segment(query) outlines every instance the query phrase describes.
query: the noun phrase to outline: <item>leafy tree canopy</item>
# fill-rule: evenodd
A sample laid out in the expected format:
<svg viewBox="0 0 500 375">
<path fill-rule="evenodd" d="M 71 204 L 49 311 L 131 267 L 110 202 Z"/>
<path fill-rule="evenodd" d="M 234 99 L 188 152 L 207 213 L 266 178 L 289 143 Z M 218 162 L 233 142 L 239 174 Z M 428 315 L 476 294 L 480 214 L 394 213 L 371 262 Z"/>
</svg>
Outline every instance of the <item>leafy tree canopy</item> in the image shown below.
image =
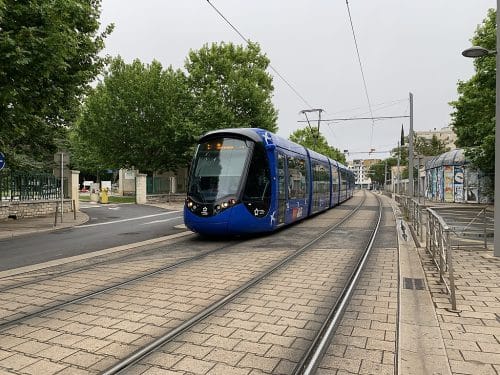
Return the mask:
<svg viewBox="0 0 500 375">
<path fill-rule="evenodd" d="M 271 101 L 273 89 L 272 78 L 266 71 L 269 65 L 269 60 L 260 50 L 259 44 L 251 43 L 246 47 L 236 46 L 231 43 L 214 43 L 205 46 L 195 51 L 190 51 L 185 63 L 185 67 L 188 73 L 188 84 L 195 104 L 193 110 L 193 118 L 200 132 L 223 128 L 256 127 L 266 129 L 273 132 L 277 132 L 277 112 Z"/>
<path fill-rule="evenodd" d="M 385 174 L 387 170 L 387 180 L 391 179 L 390 171 L 392 166 L 397 166 L 397 158 L 391 157 L 377 163 L 371 165 L 369 171 L 369 175 L 372 181 L 382 186 L 384 185 L 386 179 Z M 387 169 L 385 168 L 387 163 Z"/>
<path fill-rule="evenodd" d="M 345 155 L 339 150 L 333 147 L 329 146 L 327 141 L 325 137 L 321 134 L 320 134 L 316 128 L 311 128 L 307 127 L 305 128 L 297 130 L 290 135 L 289 139 L 294 142 L 299 144 L 307 148 L 315 151 L 344 164 L 346 163 Z"/>
<path fill-rule="evenodd" d="M 191 102 L 187 80 L 183 72 L 169 67 L 164 69 L 157 60 L 146 66 L 137 59 L 128 65 L 119 57 L 113 60 L 101 83 L 88 96 L 73 136 L 73 148 L 80 168 L 93 170 L 105 167 L 110 168 L 135 167 L 144 172 L 171 170 L 187 165 L 192 153 L 191 147 L 194 143 L 195 128 L 190 120 Z"/>
<path fill-rule="evenodd" d="M 465 148 L 467 157 L 478 167 L 486 173 L 494 173 L 495 135 L 495 92 L 496 56 L 487 56 L 480 58 L 474 59 L 475 74 L 467 81 L 459 81 L 457 90 L 459 95 L 457 100 L 450 103 L 454 110 L 452 114 L 452 124 L 457 135 L 457 146 Z M 481 46 L 490 50 L 496 50 L 496 13 L 494 9 L 490 9 L 483 23 L 478 26 L 471 41 L 473 45 Z"/>
<path fill-rule="evenodd" d="M 52 154 L 65 144 L 67 139 L 67 130 L 77 116 L 82 97 L 103 66 L 106 59 L 98 55 L 104 46 L 104 39 L 112 30 L 112 24 L 102 33 L 98 33 L 101 0 L 55 0 L 49 1 L 37 0 L 29 1 L 1 0 L 0 8 L 0 150 L 6 154 L 7 162 L 11 167 L 22 167 L 31 168 L 42 167 L 44 161 L 52 159 Z"/>
</svg>

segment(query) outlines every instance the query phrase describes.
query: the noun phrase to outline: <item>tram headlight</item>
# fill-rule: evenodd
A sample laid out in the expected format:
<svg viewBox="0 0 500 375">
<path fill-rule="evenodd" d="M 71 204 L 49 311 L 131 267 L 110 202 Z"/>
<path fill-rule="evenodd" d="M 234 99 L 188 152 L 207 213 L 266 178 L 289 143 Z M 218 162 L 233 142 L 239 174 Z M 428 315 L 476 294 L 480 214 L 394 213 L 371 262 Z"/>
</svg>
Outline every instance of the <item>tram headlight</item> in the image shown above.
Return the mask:
<svg viewBox="0 0 500 375">
<path fill-rule="evenodd" d="M 221 204 L 222 208 L 226 208 L 230 205 L 229 204 L 228 202 L 224 202 Z"/>
<path fill-rule="evenodd" d="M 193 206 L 193 202 L 189 200 L 187 202 L 187 207 L 190 208 Z"/>
</svg>

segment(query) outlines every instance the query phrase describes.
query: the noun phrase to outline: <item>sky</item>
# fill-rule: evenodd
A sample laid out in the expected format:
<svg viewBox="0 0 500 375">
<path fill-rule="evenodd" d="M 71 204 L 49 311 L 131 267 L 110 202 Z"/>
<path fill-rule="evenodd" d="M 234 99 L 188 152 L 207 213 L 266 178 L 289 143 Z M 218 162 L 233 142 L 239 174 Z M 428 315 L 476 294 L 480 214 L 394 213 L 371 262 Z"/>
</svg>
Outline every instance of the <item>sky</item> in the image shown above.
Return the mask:
<svg viewBox="0 0 500 375">
<path fill-rule="evenodd" d="M 374 116 L 409 116 L 409 92 L 414 94 L 414 131 L 448 127 L 452 110 L 448 103 L 457 98 L 456 87 L 458 80 L 468 80 L 473 74 L 472 60 L 462 57 L 461 51 L 470 46 L 470 40 L 476 28 L 486 16 L 487 9 L 496 7 L 496 0 L 350 0 L 349 5 L 365 77 L 368 96 Z M 262 51 L 270 58 L 271 64 L 303 98 L 305 102 L 281 79 L 270 69 L 275 89 L 272 101 L 279 111 L 278 134 L 287 138 L 294 131 L 308 125 L 297 121 L 304 120 L 301 109 L 323 108 L 323 119 L 371 116 L 365 92 L 345 0 L 211 0 L 212 4 L 247 38 L 260 44 Z M 106 40 L 105 54 L 122 57 L 127 63 L 137 58 L 146 64 L 158 59 L 165 67 L 183 68 L 189 50 L 195 50 L 207 43 L 220 42 L 246 43 L 215 11 L 206 0 L 102 0 L 102 25 L 114 23 L 116 28 Z M 323 122 L 320 129 L 330 145 L 342 150 L 349 150 L 348 159 L 388 157 L 388 151 L 397 146 L 402 124 L 406 135 L 409 130 L 409 118 L 390 119 Z"/>
</svg>

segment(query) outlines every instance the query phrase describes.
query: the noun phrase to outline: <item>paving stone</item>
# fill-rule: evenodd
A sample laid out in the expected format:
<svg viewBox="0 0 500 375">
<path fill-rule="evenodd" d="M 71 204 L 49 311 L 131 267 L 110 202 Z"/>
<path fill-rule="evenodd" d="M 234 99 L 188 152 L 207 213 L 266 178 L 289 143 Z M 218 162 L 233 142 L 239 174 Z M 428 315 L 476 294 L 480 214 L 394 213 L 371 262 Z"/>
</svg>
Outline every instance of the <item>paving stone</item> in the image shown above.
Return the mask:
<svg viewBox="0 0 500 375">
<path fill-rule="evenodd" d="M 45 358 L 46 358 L 55 362 L 59 361 L 77 352 L 79 350 L 77 349 L 72 349 L 60 346 L 54 345 L 53 345 L 38 353 L 38 356 Z"/>
<path fill-rule="evenodd" d="M 247 368 L 252 369 L 258 369 L 267 372 L 272 372 L 279 362 L 280 360 L 276 358 L 269 358 L 258 356 L 254 354 L 248 353 L 239 361 L 238 366 L 239 367 Z"/>
<path fill-rule="evenodd" d="M 68 367 L 67 365 L 63 364 L 55 363 L 45 359 L 42 359 L 22 369 L 22 372 L 32 374 L 42 374 L 46 375 L 58 373 Z"/>
<path fill-rule="evenodd" d="M 39 361 L 39 359 L 21 354 L 17 353 L 7 357 L 0 360 L 0 366 L 1 366 L 7 369 L 20 370 Z"/>
<path fill-rule="evenodd" d="M 222 362 L 230 366 L 235 366 L 241 359 L 246 353 L 238 352 L 237 350 L 238 345 L 233 351 L 230 351 L 222 349 L 216 348 L 210 351 L 204 359 L 216 363 Z"/>
<path fill-rule="evenodd" d="M 174 369 L 192 373 L 197 374 L 205 374 L 216 365 L 211 362 L 196 359 L 187 357 L 185 357 L 174 365 Z"/>
<path fill-rule="evenodd" d="M 208 371 L 207 375 L 229 375 L 227 374 L 236 375 L 248 375 L 251 371 L 250 369 L 246 369 L 234 367 L 226 364 L 221 363 L 217 363 L 213 368 Z"/>
</svg>

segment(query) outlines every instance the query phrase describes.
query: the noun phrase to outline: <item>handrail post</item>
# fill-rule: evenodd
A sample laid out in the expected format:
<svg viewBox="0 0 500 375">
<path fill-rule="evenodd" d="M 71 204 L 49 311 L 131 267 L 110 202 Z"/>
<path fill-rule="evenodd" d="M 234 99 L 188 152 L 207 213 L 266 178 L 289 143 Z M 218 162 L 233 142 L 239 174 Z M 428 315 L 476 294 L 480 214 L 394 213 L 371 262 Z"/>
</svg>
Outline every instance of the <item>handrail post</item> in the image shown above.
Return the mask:
<svg viewBox="0 0 500 375">
<path fill-rule="evenodd" d="M 443 229 L 441 225 L 439 225 L 439 242 L 440 246 L 439 253 L 439 263 L 440 273 L 439 271 L 440 277 L 440 282 L 445 283 L 444 278 L 445 258 L 444 260 L 446 250 L 445 249 L 443 236 L 443 232 L 444 228 Z"/>
<path fill-rule="evenodd" d="M 452 250 L 450 240 L 449 230 L 447 230 L 446 233 L 446 242 L 447 260 L 446 258 L 447 263 L 449 278 L 450 288 L 449 286 L 450 292 L 450 297 L 452 305 L 452 311 L 457 311 L 455 288 L 454 275 L 453 271 Z"/>
</svg>

